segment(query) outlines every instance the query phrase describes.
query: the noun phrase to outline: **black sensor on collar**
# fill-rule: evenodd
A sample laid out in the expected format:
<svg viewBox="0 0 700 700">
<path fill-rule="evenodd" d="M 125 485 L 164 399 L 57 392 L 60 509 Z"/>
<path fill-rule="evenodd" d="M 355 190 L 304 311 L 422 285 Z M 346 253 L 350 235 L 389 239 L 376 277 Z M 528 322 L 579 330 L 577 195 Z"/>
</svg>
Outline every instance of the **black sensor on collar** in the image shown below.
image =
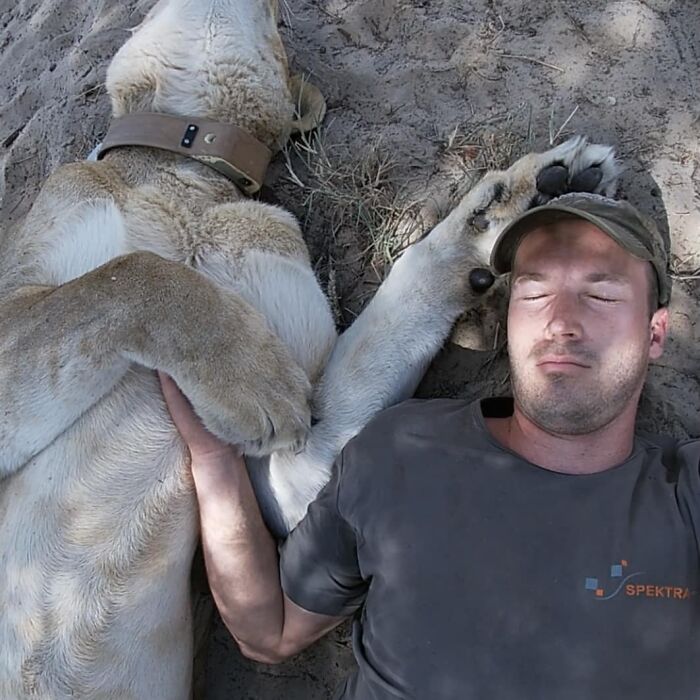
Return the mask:
<svg viewBox="0 0 700 700">
<path fill-rule="evenodd" d="M 181 146 L 185 148 L 191 148 L 195 138 L 199 130 L 199 126 L 192 124 L 187 126 L 185 133 L 181 142 Z"/>
</svg>

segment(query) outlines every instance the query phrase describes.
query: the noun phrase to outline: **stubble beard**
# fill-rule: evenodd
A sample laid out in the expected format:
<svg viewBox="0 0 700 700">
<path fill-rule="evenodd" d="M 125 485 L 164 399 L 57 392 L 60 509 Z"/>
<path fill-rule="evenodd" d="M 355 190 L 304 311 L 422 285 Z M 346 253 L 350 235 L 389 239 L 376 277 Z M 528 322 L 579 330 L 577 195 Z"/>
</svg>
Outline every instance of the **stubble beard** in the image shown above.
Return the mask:
<svg viewBox="0 0 700 700">
<path fill-rule="evenodd" d="M 583 435 L 592 433 L 608 425 L 624 411 L 638 394 L 646 376 L 648 364 L 647 356 L 639 355 L 620 357 L 613 367 L 601 370 L 598 358 L 592 352 L 577 354 L 592 368 L 583 370 L 584 376 L 553 372 L 543 375 L 535 368 L 523 367 L 511 358 L 511 375 L 515 402 L 526 417 L 548 433 L 559 435 Z M 546 351 L 538 350 L 530 355 L 542 355 Z"/>
</svg>

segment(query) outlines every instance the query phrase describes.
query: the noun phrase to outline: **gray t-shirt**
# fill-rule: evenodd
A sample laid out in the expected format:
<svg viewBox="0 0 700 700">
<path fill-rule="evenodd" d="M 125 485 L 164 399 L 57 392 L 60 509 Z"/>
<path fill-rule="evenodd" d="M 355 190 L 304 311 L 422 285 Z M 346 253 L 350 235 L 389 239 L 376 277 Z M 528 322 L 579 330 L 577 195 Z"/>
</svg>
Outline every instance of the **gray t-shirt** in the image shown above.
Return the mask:
<svg viewBox="0 0 700 700">
<path fill-rule="evenodd" d="M 335 697 L 345 700 L 485 700 L 689 700 L 700 696 L 700 441 L 636 439 L 633 454 L 620 466 L 592 475 L 568 475 L 539 468 L 498 444 L 487 431 L 483 415 L 507 415 L 513 404 L 506 399 L 469 403 L 453 400 L 410 401 L 385 411 L 344 448 L 331 480 L 284 545 L 281 560 L 282 585 L 288 596 L 304 609 L 328 615 L 355 615 L 354 648 L 359 667 Z"/>
</svg>

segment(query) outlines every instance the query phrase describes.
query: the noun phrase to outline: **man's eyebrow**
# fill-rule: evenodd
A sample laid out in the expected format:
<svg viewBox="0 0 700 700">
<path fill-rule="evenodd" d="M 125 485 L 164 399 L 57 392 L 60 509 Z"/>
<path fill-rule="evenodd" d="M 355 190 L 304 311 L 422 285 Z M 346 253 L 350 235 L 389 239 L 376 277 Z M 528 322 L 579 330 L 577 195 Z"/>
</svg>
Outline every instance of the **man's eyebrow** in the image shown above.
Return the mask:
<svg viewBox="0 0 700 700">
<path fill-rule="evenodd" d="M 629 278 L 623 275 L 611 273 L 592 273 L 586 276 L 586 281 L 595 283 L 596 282 L 609 282 L 619 284 L 629 284 Z"/>
<path fill-rule="evenodd" d="M 546 279 L 546 275 L 541 273 L 531 272 L 519 272 L 513 277 L 512 283 L 524 282 L 531 281 L 542 281 Z"/>
<path fill-rule="evenodd" d="M 584 278 L 586 282 L 594 283 L 603 282 L 608 282 L 618 284 L 629 284 L 629 279 L 627 276 L 613 273 L 595 272 L 589 274 Z M 546 274 L 535 272 L 519 272 L 514 276 L 512 284 L 532 281 L 544 281 L 548 278 Z"/>
</svg>

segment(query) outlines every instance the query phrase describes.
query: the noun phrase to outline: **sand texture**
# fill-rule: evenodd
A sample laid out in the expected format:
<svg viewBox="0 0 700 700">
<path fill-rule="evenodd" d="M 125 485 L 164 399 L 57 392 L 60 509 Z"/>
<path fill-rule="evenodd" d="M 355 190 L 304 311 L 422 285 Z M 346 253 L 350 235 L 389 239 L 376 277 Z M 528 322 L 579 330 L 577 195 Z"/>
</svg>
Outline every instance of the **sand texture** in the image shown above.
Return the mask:
<svg viewBox="0 0 700 700">
<path fill-rule="evenodd" d="M 655 217 L 672 237 L 674 282 L 671 341 L 663 358 L 652 368 L 640 415 L 641 427 L 682 436 L 700 436 L 700 153 L 700 4 L 695 0 L 552 0 L 546 3 L 517 0 L 287 0 L 282 3 L 283 35 L 294 71 L 306 72 L 328 98 L 329 111 L 322 131 L 277 157 L 267 179 L 274 197 L 301 217 L 319 277 L 331 297 L 340 326 L 348 325 L 370 297 L 405 240 L 435 219 L 451 199 L 489 167 L 503 166 L 531 148 L 543 149 L 577 132 L 614 145 L 627 169 L 622 179 L 622 194 Z M 110 110 L 103 83 L 108 61 L 154 1 L 56 0 L 0 0 L 0 235 L 11 235 L 12 226 L 26 213 L 46 176 L 60 164 L 84 158 L 105 133 Z M 217 627 L 210 644 L 208 697 L 212 700 L 319 700 L 330 697 L 340 678 L 352 667 L 347 627 L 332 635 L 294 661 L 272 669 L 241 660 L 223 629 Z M 486 298 L 483 313 L 462 326 L 434 364 L 419 391 L 420 395 L 470 396 L 508 392 L 501 294 L 497 289 Z M 413 224 L 421 211 L 424 223 Z"/>
</svg>

